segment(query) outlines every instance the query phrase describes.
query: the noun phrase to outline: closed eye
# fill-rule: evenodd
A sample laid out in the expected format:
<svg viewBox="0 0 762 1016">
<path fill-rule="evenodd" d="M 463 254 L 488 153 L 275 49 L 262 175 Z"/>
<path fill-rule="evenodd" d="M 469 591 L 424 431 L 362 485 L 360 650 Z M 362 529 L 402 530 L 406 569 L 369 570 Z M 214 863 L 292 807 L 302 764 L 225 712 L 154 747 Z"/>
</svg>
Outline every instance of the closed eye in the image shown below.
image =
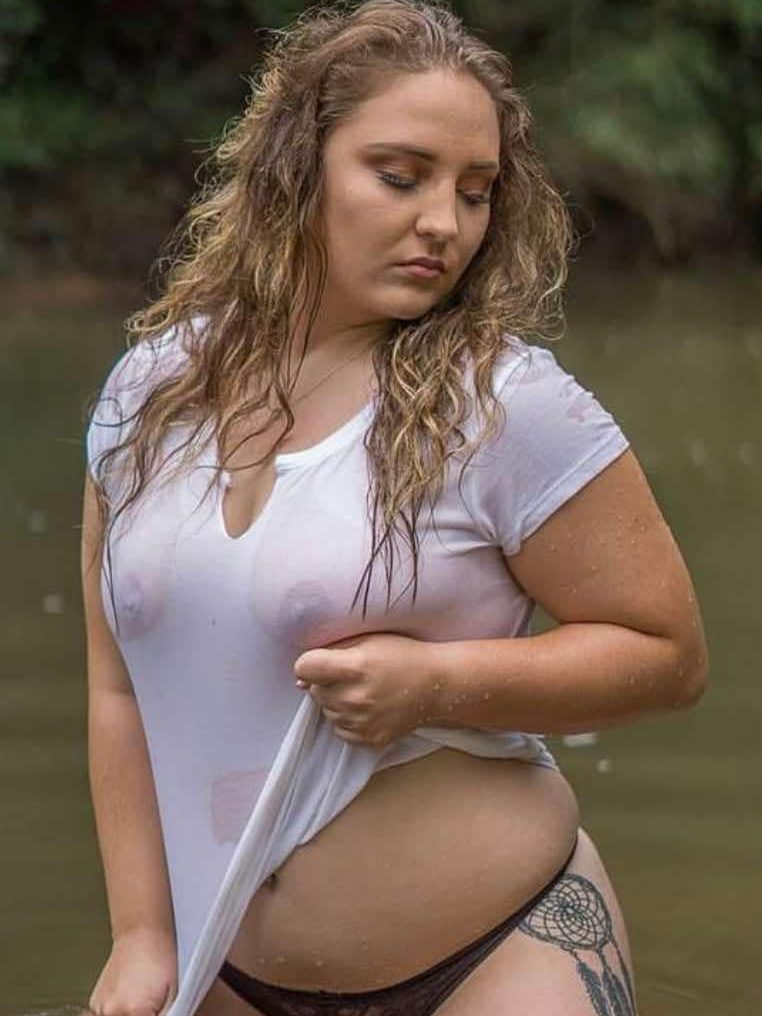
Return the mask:
<svg viewBox="0 0 762 1016">
<path fill-rule="evenodd" d="M 400 189 L 408 190 L 414 188 L 416 184 L 415 180 L 411 180 L 391 173 L 380 171 L 378 174 L 379 178 L 390 186 Z M 491 193 L 481 194 L 469 194 L 462 192 L 467 203 L 474 206 L 482 204 L 489 204 L 491 199 Z"/>
</svg>

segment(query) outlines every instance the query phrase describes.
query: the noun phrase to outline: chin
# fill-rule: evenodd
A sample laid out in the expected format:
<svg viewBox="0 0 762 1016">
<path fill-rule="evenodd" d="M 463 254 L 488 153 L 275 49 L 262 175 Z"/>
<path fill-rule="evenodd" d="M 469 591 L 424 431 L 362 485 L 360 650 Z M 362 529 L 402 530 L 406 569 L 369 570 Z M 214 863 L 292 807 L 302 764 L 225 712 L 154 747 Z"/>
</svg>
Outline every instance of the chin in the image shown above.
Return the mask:
<svg viewBox="0 0 762 1016">
<path fill-rule="evenodd" d="M 398 320 L 413 321 L 425 315 L 444 298 L 444 294 L 432 299 L 431 295 L 422 294 L 417 298 L 408 296 L 408 298 L 388 302 L 386 308 L 388 316 Z"/>
</svg>

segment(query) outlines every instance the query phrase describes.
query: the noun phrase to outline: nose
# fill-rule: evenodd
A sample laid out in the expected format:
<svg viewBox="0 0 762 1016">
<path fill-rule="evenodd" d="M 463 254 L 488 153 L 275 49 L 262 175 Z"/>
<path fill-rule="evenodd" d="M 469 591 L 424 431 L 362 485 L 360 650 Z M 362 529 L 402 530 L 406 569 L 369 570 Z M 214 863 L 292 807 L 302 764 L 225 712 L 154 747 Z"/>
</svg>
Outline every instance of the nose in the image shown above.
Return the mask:
<svg viewBox="0 0 762 1016">
<path fill-rule="evenodd" d="M 444 241 L 457 237 L 459 230 L 457 212 L 457 191 L 444 181 L 440 186 L 428 188 L 422 199 L 418 214 L 416 225 L 416 230 L 419 235 L 429 235 L 440 241 Z"/>
</svg>

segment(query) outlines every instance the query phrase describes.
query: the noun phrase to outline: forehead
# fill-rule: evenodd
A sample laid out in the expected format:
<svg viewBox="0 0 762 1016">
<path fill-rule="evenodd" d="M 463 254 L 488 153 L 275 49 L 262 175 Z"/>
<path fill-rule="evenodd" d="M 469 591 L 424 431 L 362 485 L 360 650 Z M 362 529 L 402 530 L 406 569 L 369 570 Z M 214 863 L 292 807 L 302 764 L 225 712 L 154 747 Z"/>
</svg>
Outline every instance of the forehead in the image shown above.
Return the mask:
<svg viewBox="0 0 762 1016">
<path fill-rule="evenodd" d="M 468 160 L 497 160 L 500 146 L 498 118 L 494 102 L 485 88 L 470 73 L 435 70 L 413 74 L 405 73 L 386 78 L 373 95 L 358 105 L 351 115 L 337 127 L 331 141 L 340 148 L 364 146 L 392 139 L 412 146 L 431 149 L 445 157 L 462 158 Z"/>
</svg>

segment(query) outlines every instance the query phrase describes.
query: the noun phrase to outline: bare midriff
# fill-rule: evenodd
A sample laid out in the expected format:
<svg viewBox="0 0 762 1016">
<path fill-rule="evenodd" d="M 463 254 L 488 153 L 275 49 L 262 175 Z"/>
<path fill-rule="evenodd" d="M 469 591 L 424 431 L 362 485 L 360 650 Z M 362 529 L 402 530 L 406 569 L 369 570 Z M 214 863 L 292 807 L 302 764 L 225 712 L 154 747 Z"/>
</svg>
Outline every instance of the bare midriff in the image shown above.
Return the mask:
<svg viewBox="0 0 762 1016">
<path fill-rule="evenodd" d="M 558 770 L 515 760 L 481 758 L 443 747 L 426 756 L 376 772 L 359 795 L 307 843 L 297 849 L 253 897 L 227 958 L 245 972 L 273 984 L 306 990 L 361 991 L 381 987 L 408 978 L 453 953 L 501 922 L 539 891 L 563 865 L 573 845 L 580 816 L 572 787 Z"/>
<path fill-rule="evenodd" d="M 436 963 L 494 927 L 538 892 L 564 864 L 574 842 L 579 816 L 574 790 L 556 769 L 515 760 L 482 758 L 442 747 L 421 758 L 376 772 L 358 795 L 310 841 L 297 849 L 253 897 L 227 957 L 238 968 L 269 983 L 306 990 L 363 991 L 401 981 Z M 358 361 L 319 390 L 323 397 L 301 404 L 293 431 L 272 452 L 302 449 L 316 443 L 358 411 L 370 396 L 368 364 Z M 273 480 L 270 462 L 240 470 L 225 499 L 225 523 L 231 534 L 247 529 L 269 495 Z M 247 440 L 229 462 L 243 466 L 269 449 L 278 428 L 272 423 L 260 436 Z"/>
</svg>

